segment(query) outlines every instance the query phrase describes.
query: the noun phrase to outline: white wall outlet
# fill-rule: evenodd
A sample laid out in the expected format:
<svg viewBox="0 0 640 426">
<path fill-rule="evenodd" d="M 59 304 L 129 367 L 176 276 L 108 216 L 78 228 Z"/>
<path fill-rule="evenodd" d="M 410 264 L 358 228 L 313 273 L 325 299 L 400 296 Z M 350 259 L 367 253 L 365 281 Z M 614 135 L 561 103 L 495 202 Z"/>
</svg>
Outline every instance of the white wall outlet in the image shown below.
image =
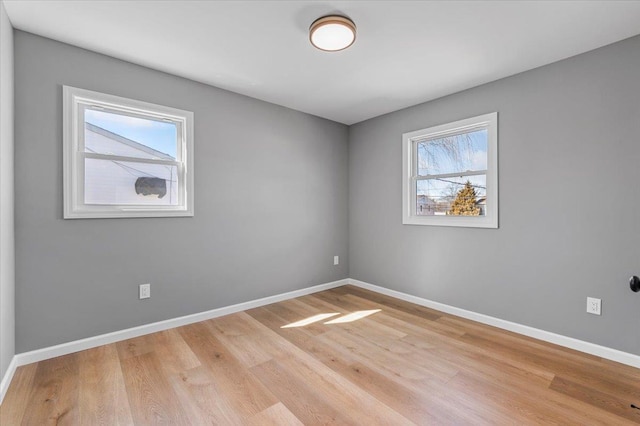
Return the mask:
<svg viewBox="0 0 640 426">
<path fill-rule="evenodd" d="M 150 283 L 146 283 L 148 284 L 141 284 L 139 287 L 139 299 L 143 299 L 150 298 Z"/>
<path fill-rule="evenodd" d="M 587 313 L 589 313 L 597 315 L 601 315 L 601 299 L 589 297 L 587 297 Z"/>
<path fill-rule="evenodd" d="M 333 264 L 335 265 L 339 265 L 339 256 L 334 256 Z"/>
</svg>

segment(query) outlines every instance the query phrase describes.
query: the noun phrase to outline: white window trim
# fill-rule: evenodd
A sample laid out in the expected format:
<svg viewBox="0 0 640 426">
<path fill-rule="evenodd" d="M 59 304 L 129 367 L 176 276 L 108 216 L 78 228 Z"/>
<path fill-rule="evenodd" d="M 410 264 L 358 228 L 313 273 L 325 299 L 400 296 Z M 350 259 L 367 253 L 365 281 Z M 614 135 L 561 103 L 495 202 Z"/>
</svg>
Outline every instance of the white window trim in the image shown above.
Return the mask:
<svg viewBox="0 0 640 426">
<path fill-rule="evenodd" d="M 116 218 L 194 216 L 194 169 L 193 164 L 194 152 L 193 112 L 68 86 L 63 86 L 63 163 L 64 219 L 97 218 Z M 178 153 L 177 157 L 179 179 L 185 183 L 179 191 L 180 201 L 177 206 L 120 205 L 88 205 L 83 203 L 84 185 L 84 158 L 92 155 L 80 151 L 84 130 L 84 123 L 80 114 L 82 105 L 117 110 L 122 112 L 176 122 L 180 130 L 178 140 Z M 135 159 L 144 162 L 148 160 L 142 159 Z M 130 161 L 130 157 L 121 158 Z"/>
<path fill-rule="evenodd" d="M 448 226 L 461 227 L 498 228 L 498 157 L 497 153 L 498 137 L 497 112 L 491 113 L 458 121 L 402 134 L 403 158 L 403 224 L 414 225 Z M 479 217 L 453 216 L 424 216 L 415 214 L 416 196 L 416 176 L 417 162 L 415 145 L 417 141 L 421 141 L 472 130 L 476 128 L 487 128 L 487 134 L 487 215 Z"/>
</svg>

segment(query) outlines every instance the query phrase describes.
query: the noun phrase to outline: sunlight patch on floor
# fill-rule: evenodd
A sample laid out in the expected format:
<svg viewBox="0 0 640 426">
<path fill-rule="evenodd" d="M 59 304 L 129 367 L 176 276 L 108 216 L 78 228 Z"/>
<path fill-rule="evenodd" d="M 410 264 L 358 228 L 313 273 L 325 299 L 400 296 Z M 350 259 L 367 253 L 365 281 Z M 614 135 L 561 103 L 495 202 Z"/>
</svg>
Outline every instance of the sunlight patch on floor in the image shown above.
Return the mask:
<svg viewBox="0 0 640 426">
<path fill-rule="evenodd" d="M 322 321 L 329 318 L 333 316 L 340 315 L 339 313 L 321 313 L 323 314 L 318 314 L 296 322 L 291 323 L 280 328 L 291 328 L 302 327 L 317 322 Z"/>
<path fill-rule="evenodd" d="M 381 309 L 377 309 L 373 310 L 369 310 L 357 311 L 329 321 L 323 324 L 335 324 L 346 323 L 356 321 L 376 313 L 381 311 Z"/>
<path fill-rule="evenodd" d="M 353 312 L 323 323 L 327 325 L 347 323 L 359 320 L 381 311 L 381 309 L 377 309 L 373 310 L 365 310 Z M 321 313 L 280 327 L 283 329 L 286 328 L 292 328 L 303 327 L 318 322 L 323 321 L 329 318 L 341 314 L 339 313 Z"/>
</svg>

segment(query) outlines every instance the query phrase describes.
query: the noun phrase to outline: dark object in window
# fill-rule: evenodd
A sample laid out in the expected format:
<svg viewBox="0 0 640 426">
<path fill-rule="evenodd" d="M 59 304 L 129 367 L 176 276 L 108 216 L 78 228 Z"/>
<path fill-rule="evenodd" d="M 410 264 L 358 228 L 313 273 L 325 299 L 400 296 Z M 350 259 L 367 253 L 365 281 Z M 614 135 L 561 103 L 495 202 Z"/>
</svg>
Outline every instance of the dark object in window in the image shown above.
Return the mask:
<svg viewBox="0 0 640 426">
<path fill-rule="evenodd" d="M 165 179 L 150 177 L 139 177 L 135 183 L 135 189 L 137 194 L 141 194 L 145 196 L 150 195 L 158 195 L 158 198 L 163 198 L 166 194 L 167 190 L 166 185 L 166 181 Z"/>
</svg>

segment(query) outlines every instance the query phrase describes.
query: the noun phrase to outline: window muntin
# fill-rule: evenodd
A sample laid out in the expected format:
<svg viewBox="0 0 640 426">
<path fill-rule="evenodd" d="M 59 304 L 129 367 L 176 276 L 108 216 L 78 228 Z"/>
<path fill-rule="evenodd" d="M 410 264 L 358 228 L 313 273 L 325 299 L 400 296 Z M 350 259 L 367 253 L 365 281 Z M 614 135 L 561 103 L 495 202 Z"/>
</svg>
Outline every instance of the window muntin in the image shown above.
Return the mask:
<svg viewBox="0 0 640 426">
<path fill-rule="evenodd" d="M 484 227 L 497 227 L 497 112 L 452 123 L 403 134 L 403 224 Z"/>
<path fill-rule="evenodd" d="M 65 161 L 65 218 L 128 217 L 178 216 L 193 216 L 193 114 L 190 112 L 65 86 L 64 91 L 65 133 L 64 137 Z"/>
</svg>

